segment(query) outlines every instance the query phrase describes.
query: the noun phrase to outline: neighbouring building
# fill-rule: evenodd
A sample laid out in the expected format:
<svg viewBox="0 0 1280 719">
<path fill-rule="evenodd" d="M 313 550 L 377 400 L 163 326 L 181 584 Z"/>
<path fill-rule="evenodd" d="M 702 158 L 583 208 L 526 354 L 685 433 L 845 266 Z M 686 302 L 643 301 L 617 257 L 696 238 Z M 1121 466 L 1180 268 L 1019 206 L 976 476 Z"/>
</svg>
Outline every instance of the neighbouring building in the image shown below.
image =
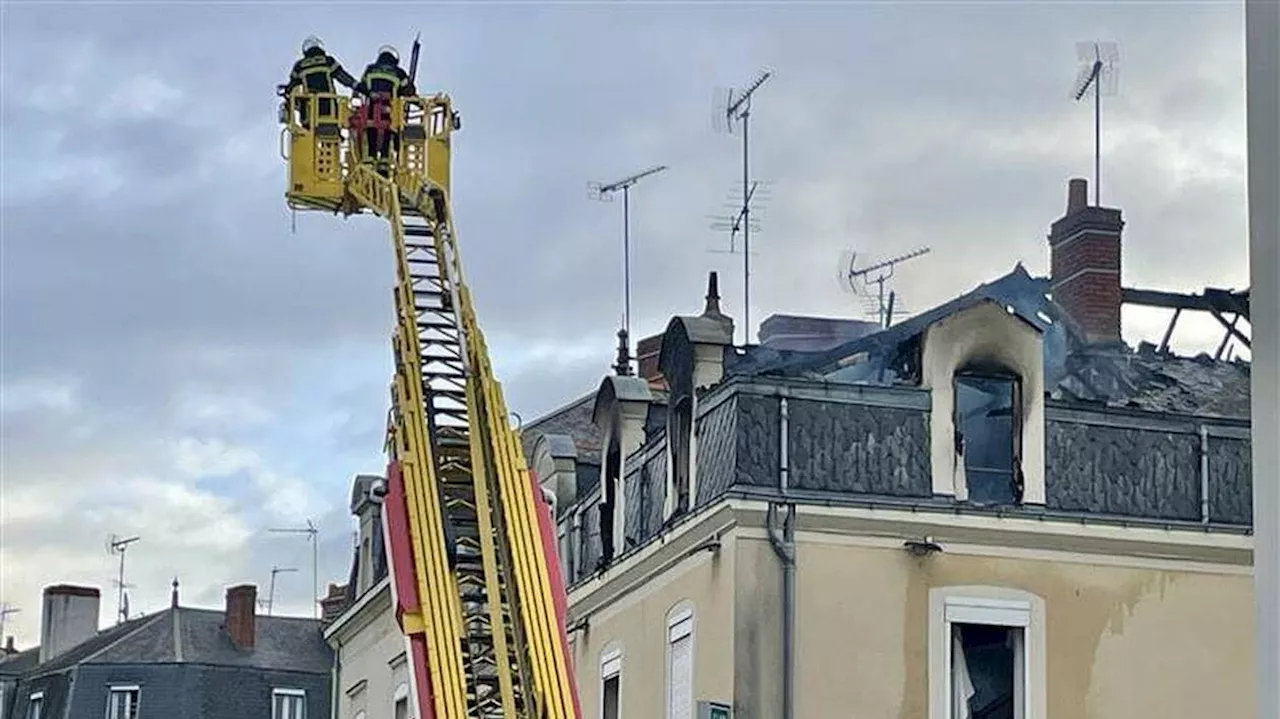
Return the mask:
<svg viewBox="0 0 1280 719">
<path fill-rule="evenodd" d="M 1087 204 L 1084 180 L 1071 181 L 1066 214 L 1049 231 L 1050 275 L 1034 278 L 1021 267 L 958 298 L 885 329 L 777 320 L 760 345 L 733 346 L 733 321 L 721 311 L 713 276 L 702 314 L 673 318 L 660 338 L 639 343 L 640 376 L 607 376 L 595 396 L 592 416 L 600 437 L 600 476 L 586 491 L 563 484 L 577 475 L 565 439 L 545 438 L 528 460 L 559 499 L 557 513 L 569 600 L 569 634 L 581 698 L 589 717 L 757 718 L 846 716 L 924 719 L 1252 716 L 1254 706 L 1249 365 L 1222 356 L 1175 357 L 1163 342 L 1129 347 L 1121 341 L 1121 307 L 1133 303 L 1206 312 L 1220 319 L 1230 341 L 1248 345 L 1238 319 L 1248 319 L 1248 294 L 1213 289 L 1189 296 L 1121 286 L 1121 211 Z"/>
<path fill-rule="evenodd" d="M 317 619 L 257 615 L 256 589 L 252 584 L 228 588 L 224 610 L 206 610 L 179 606 L 176 579 L 170 608 L 98 631 L 100 594 L 98 588 L 67 585 L 48 586 L 43 593 L 40 646 L 0 660 L 0 719 L 244 719 L 316 719 L 330 716 L 332 653 L 322 639 Z"/>
</svg>

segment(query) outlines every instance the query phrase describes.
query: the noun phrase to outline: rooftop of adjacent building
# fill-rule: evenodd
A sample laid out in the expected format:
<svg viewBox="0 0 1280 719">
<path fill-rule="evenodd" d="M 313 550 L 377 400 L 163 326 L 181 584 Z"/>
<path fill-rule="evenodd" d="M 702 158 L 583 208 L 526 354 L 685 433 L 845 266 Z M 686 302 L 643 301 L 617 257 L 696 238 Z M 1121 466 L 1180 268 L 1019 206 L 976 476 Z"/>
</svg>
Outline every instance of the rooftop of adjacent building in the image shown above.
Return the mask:
<svg viewBox="0 0 1280 719">
<path fill-rule="evenodd" d="M 239 600 L 228 591 L 228 607 L 221 610 L 179 606 L 176 584 L 170 607 L 153 613 L 137 617 L 104 629 L 88 631 L 52 656 L 41 660 L 41 646 L 35 647 L 0 657 L 0 675 L 32 677 L 60 672 L 82 664 L 160 664 L 183 663 L 316 673 L 327 673 L 331 668 L 331 651 L 322 638 L 320 622 L 314 618 L 258 615 L 252 607 L 257 594 L 244 585 L 232 589 L 241 591 Z M 246 605 L 253 611 L 252 623 L 237 625 L 235 612 L 244 610 Z M 64 585 L 48 589 L 71 591 L 85 588 Z M 96 626 L 97 608 L 89 608 Z M 47 627 L 41 635 L 48 636 Z"/>
</svg>

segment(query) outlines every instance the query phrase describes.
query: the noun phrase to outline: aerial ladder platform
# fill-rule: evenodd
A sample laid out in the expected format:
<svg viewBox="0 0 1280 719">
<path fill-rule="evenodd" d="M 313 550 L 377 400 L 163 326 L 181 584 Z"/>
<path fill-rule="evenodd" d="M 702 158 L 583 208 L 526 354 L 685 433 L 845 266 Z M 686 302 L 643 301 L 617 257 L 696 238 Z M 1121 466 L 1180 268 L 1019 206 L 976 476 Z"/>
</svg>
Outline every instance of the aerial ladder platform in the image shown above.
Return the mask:
<svg viewBox="0 0 1280 719">
<path fill-rule="evenodd" d="M 578 719 L 581 715 L 565 634 L 565 592 L 557 555 L 553 519 L 534 474 L 529 470 L 492 367 L 462 268 L 449 195 L 451 138 L 461 122 L 447 93 L 382 99 L 374 109 L 361 99 L 296 90 L 283 98 L 280 110 L 282 156 L 288 164 L 287 206 L 294 211 L 319 211 L 339 215 L 372 214 L 386 221 L 394 249 L 396 326 L 392 341 L 394 373 L 387 427 L 387 483 L 382 512 L 398 623 L 406 637 L 413 682 L 411 694 L 417 719 Z M 363 144 L 370 126 L 398 133 L 385 164 L 377 165 Z"/>
</svg>

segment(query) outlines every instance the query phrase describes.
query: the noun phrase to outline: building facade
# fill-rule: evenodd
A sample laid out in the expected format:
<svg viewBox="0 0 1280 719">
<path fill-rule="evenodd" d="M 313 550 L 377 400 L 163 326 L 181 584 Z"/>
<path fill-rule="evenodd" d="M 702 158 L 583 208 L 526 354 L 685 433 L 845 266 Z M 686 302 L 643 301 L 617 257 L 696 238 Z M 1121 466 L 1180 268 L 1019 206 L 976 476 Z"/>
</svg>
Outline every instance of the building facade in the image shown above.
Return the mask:
<svg viewBox="0 0 1280 719">
<path fill-rule="evenodd" d="M 1009 274 L 905 322 L 826 347 L 732 346 L 732 321 L 721 312 L 713 279 L 702 315 L 673 318 L 647 362 L 641 342 L 641 376 L 608 376 L 598 390 L 592 416 L 600 435 L 601 479 L 581 495 L 560 486 L 575 468 L 554 452 L 564 438 L 545 438 L 528 459 L 547 488 L 575 501 L 556 503 L 563 565 L 569 590 L 569 633 L 581 697 L 588 716 L 764 719 L 823 716 L 956 718 L 1252 716 L 1254 707 L 1249 364 L 1212 356 L 1178 357 L 1162 345 L 1125 346 L 1119 330 L 1122 304 L 1139 303 L 1213 312 L 1245 344 L 1229 314 L 1248 318 L 1247 295 L 1215 290 L 1189 297 L 1120 286 L 1121 212 L 1087 205 L 1083 181 L 1072 181 L 1066 215 L 1051 226 L 1051 276 L 1037 279 L 1018 266 Z"/>
<path fill-rule="evenodd" d="M 315 719 L 330 716 L 332 654 L 321 638 L 318 621 L 310 618 L 256 616 L 256 590 L 251 584 L 229 588 L 224 611 L 179 607 L 176 584 L 170 608 L 98 631 L 99 593 L 96 588 L 63 585 L 48 587 L 44 593 L 41 646 L 0 660 L 1 719 L 231 719 L 254 717 L 277 719 Z"/>
</svg>

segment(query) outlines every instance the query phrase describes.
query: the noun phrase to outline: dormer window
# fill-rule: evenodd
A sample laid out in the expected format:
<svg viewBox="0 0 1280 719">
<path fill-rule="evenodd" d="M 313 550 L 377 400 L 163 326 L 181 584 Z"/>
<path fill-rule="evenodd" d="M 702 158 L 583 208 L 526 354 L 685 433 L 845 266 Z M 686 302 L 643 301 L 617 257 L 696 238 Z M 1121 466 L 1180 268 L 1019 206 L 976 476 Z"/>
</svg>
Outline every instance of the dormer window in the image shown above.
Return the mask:
<svg viewBox="0 0 1280 719">
<path fill-rule="evenodd" d="M 1021 468 L 1021 380 L 1016 374 L 1002 369 L 982 368 L 968 368 L 955 375 L 955 438 L 957 459 L 962 463 L 968 500 L 979 504 L 1008 505 L 1021 503 L 1023 491 Z"/>
</svg>

